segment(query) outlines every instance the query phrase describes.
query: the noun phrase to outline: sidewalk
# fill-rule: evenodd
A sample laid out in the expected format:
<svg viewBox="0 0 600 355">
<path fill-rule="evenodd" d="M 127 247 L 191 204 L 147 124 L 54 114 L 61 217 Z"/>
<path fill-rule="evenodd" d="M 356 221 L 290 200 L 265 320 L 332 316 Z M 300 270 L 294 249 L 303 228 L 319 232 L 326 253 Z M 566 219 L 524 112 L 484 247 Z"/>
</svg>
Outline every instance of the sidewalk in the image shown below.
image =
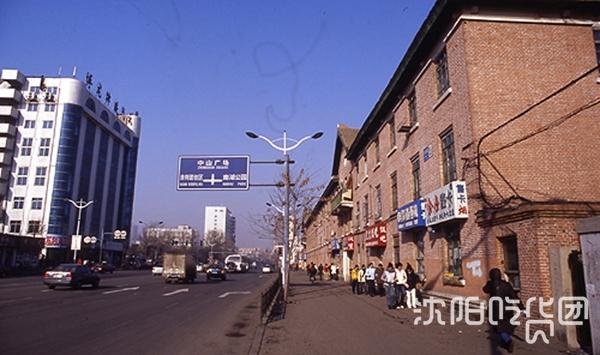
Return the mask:
<svg viewBox="0 0 600 355">
<path fill-rule="evenodd" d="M 399 354 L 405 352 L 411 354 L 506 354 L 505 349 L 499 349 L 489 335 L 487 325 L 479 326 L 469 326 L 463 323 L 452 325 L 414 325 L 414 320 L 418 315 L 409 309 L 391 310 L 386 309 L 385 297 L 370 297 L 363 295 L 353 295 L 349 285 L 342 282 L 318 282 L 311 284 L 304 272 L 292 272 L 290 276 L 291 289 L 285 317 L 267 324 L 260 353 L 264 355 L 292 354 L 313 355 L 324 354 L 329 355 L 342 354 L 346 355 L 359 354 Z M 536 344 L 530 345 L 523 341 L 515 339 L 514 354 L 568 354 L 567 348 L 559 344 L 546 345 L 540 341 Z M 447 323 L 450 317 L 443 313 L 443 318 Z M 427 313 L 423 312 L 423 319 L 427 319 Z"/>
</svg>

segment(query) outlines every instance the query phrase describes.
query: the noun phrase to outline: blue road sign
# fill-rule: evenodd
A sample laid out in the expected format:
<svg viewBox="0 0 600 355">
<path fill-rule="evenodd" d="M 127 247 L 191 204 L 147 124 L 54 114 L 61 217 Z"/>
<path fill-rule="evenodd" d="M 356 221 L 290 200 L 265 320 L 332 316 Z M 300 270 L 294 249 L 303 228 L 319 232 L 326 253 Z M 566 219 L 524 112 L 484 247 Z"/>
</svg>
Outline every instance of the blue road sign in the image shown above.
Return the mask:
<svg viewBox="0 0 600 355">
<path fill-rule="evenodd" d="M 249 189 L 249 172 L 250 156 L 195 156 L 179 156 L 178 163 L 177 186 L 177 190 L 182 191 L 225 190 L 232 191 Z"/>
</svg>

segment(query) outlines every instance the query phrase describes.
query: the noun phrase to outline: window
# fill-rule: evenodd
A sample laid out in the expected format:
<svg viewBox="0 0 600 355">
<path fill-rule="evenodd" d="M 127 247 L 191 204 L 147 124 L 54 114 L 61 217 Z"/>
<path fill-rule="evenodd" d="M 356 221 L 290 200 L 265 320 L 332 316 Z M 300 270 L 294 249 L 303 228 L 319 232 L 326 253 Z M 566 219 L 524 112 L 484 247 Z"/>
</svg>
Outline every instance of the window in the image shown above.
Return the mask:
<svg viewBox="0 0 600 355">
<path fill-rule="evenodd" d="M 48 156 L 49 154 L 50 148 L 50 138 L 41 138 L 40 142 L 39 155 L 40 156 Z"/>
<path fill-rule="evenodd" d="M 410 125 L 411 127 L 415 126 L 418 120 L 417 119 L 416 99 L 416 95 L 415 90 L 412 90 L 408 97 L 408 106 Z"/>
<path fill-rule="evenodd" d="M 22 144 L 20 154 L 21 152 L 21 156 L 30 156 L 33 143 L 33 138 L 24 138 L 26 137 L 22 138 Z"/>
<path fill-rule="evenodd" d="M 365 152 L 364 161 L 364 172 L 366 178 L 368 175 L 368 166 L 367 155 Z"/>
<path fill-rule="evenodd" d="M 36 103 L 31 103 L 31 102 L 27 104 L 27 111 L 30 112 L 36 112 L 38 109 L 38 104 Z"/>
<path fill-rule="evenodd" d="M 520 289 L 519 263 L 518 259 L 517 236 L 509 236 L 501 239 L 504 255 L 504 271 L 508 277 L 510 282 L 515 289 Z"/>
<path fill-rule="evenodd" d="M 435 60 L 437 79 L 438 97 L 441 97 L 450 87 L 448 68 L 446 48 L 445 47 Z"/>
<path fill-rule="evenodd" d="M 381 218 L 382 216 L 382 212 L 381 193 L 381 186 L 379 185 L 378 184 L 375 188 L 375 218 Z"/>
<path fill-rule="evenodd" d="M 419 154 L 417 154 L 411 158 L 411 162 L 413 181 L 413 199 L 416 200 L 421 196 L 420 189 L 420 169 Z"/>
<path fill-rule="evenodd" d="M 53 128 L 53 121 L 48 120 L 44 120 L 46 121 L 43 121 L 43 128 L 45 129 L 49 129 Z"/>
<path fill-rule="evenodd" d="M 101 115 L 100 116 L 101 119 L 107 123 L 109 123 L 109 119 L 108 114 L 106 111 L 102 111 Z"/>
<path fill-rule="evenodd" d="M 21 221 L 10 221 L 10 233 L 14 233 L 19 234 L 21 233 Z"/>
<path fill-rule="evenodd" d="M 448 235 L 447 241 L 448 245 L 448 272 L 453 273 L 453 276 L 460 277 L 462 276 L 462 264 L 461 247 L 460 236 L 456 230 L 452 230 Z"/>
<path fill-rule="evenodd" d="M 416 252 L 415 259 L 417 263 L 417 271 L 416 269 L 417 274 L 421 276 L 425 276 L 425 265 L 424 260 L 425 256 L 424 251 L 424 231 L 419 231 L 417 230 L 413 233 L 416 233 L 415 236 Z"/>
<path fill-rule="evenodd" d="M 41 210 L 42 208 L 42 198 L 32 198 L 31 207 L 32 210 Z"/>
<path fill-rule="evenodd" d="M 366 225 L 368 224 L 369 210 L 368 194 L 363 197 L 363 224 Z"/>
<path fill-rule="evenodd" d="M 443 172 L 444 184 L 447 184 L 452 181 L 456 180 L 456 167 L 454 147 L 454 141 L 452 128 L 448 130 L 448 131 L 441 136 L 442 150 L 442 156 Z"/>
<path fill-rule="evenodd" d="M 41 229 L 41 222 L 39 221 L 29 221 L 28 227 L 28 231 L 27 233 L 31 234 L 40 233 Z"/>
<path fill-rule="evenodd" d="M 35 178 L 34 185 L 39 186 L 43 186 L 45 183 L 47 168 L 45 167 L 37 167 L 36 170 L 36 174 Z"/>
<path fill-rule="evenodd" d="M 17 185 L 26 185 L 27 183 L 28 167 L 19 167 L 17 171 Z"/>
<path fill-rule="evenodd" d="M 31 87 L 30 87 L 29 91 L 35 93 L 35 94 L 39 94 L 40 92 L 40 87 L 38 86 L 33 86 Z"/>
<path fill-rule="evenodd" d="M 46 103 L 44 109 L 45 112 L 55 112 L 56 108 L 56 104 L 50 104 Z"/>
<path fill-rule="evenodd" d="M 88 98 L 85 104 L 85 106 L 89 109 L 94 112 L 96 112 L 96 106 L 94 100 L 92 98 Z"/>
<path fill-rule="evenodd" d="M 598 25 L 594 25 L 592 28 L 593 32 L 593 36 L 594 40 L 596 53 L 597 57 L 597 63 L 600 64 L 600 26 Z"/>
<path fill-rule="evenodd" d="M 24 197 L 14 197 L 13 202 L 13 209 L 23 209 L 24 207 Z"/>
<path fill-rule="evenodd" d="M 35 121 L 33 120 L 25 120 L 24 124 L 24 128 L 35 128 Z"/>
<path fill-rule="evenodd" d="M 398 194 L 397 177 L 397 173 L 393 172 L 390 177 L 391 185 L 391 196 L 392 200 L 391 202 L 392 210 L 395 211 L 398 207 Z"/>
<path fill-rule="evenodd" d="M 51 94 L 52 94 L 56 95 L 58 91 L 58 87 L 47 87 L 46 91 Z"/>
<path fill-rule="evenodd" d="M 121 126 L 119 122 L 117 121 L 116 120 L 113 124 L 113 128 L 116 132 L 121 133 Z"/>
<path fill-rule="evenodd" d="M 379 164 L 380 162 L 380 150 L 379 139 L 377 138 L 374 143 L 375 147 L 375 150 L 376 164 Z"/>
<path fill-rule="evenodd" d="M 394 148 L 395 148 L 397 143 L 396 142 L 395 122 L 393 118 L 389 123 L 388 126 L 389 126 L 390 142 L 390 151 Z"/>
</svg>

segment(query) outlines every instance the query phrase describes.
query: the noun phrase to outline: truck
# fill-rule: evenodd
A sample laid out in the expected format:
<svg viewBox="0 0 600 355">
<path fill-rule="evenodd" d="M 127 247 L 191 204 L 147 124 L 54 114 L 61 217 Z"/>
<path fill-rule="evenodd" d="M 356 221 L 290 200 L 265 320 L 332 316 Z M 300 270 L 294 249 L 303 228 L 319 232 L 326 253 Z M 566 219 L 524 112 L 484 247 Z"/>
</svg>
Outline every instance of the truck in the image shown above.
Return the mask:
<svg viewBox="0 0 600 355">
<path fill-rule="evenodd" d="M 191 254 L 180 252 L 166 252 L 163 257 L 163 271 L 162 276 L 165 282 L 168 283 L 182 281 L 186 283 L 194 283 L 196 276 L 196 264 L 195 259 Z"/>
</svg>

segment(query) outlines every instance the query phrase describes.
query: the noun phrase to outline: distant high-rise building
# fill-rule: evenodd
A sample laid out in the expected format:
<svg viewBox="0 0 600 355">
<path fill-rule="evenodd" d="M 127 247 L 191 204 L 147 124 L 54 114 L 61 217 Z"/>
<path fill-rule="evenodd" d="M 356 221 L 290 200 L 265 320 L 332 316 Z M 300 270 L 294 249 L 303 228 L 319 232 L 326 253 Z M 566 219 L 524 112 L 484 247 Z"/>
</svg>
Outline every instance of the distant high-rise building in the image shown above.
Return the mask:
<svg viewBox="0 0 600 355">
<path fill-rule="evenodd" d="M 235 246 L 236 238 L 236 220 L 231 211 L 227 207 L 221 206 L 205 206 L 205 220 L 204 235 L 205 239 L 212 232 L 222 233 L 224 237 L 224 242 L 226 246 L 231 247 Z"/>
<path fill-rule="evenodd" d="M 61 261 L 66 259 L 70 251 L 70 236 L 76 232 L 78 211 L 66 199 L 92 201 L 91 205 L 82 211 L 80 234 L 84 236 L 96 236 L 97 244 L 84 244 L 79 255 L 85 258 L 99 252 L 99 240 L 104 238 L 104 251 L 120 256 L 131 234 L 132 210 L 141 119 L 137 114 L 125 114 L 108 92 L 102 92 L 102 84 L 92 85 L 92 76 L 88 74 L 85 82 L 73 78 L 34 76 L 26 76 L 17 70 L 4 69 L 0 79 L 0 229 L 6 236 L 43 238 L 48 258 Z M 113 240 L 112 233 L 116 230 L 126 230 L 127 240 Z M 0 258 L 8 252 L 0 249 Z"/>
</svg>

